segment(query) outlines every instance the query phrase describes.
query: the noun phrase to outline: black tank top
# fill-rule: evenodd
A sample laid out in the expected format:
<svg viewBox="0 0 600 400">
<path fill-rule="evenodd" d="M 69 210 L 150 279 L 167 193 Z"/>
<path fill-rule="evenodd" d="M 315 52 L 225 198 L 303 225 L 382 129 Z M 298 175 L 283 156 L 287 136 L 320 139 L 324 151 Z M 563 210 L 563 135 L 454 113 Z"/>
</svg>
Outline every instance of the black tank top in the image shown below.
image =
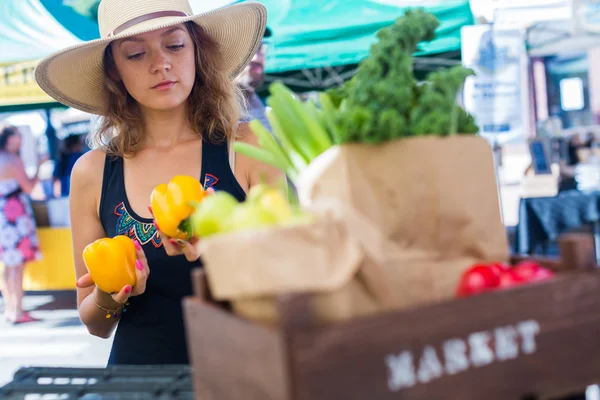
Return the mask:
<svg viewBox="0 0 600 400">
<path fill-rule="evenodd" d="M 157 234 L 151 219 L 142 218 L 132 210 L 127 199 L 124 181 L 123 158 L 107 156 L 105 162 L 100 209 L 100 220 L 108 237 L 126 235 L 139 241 L 143 248 L 149 263 L 150 273 L 145 294 L 130 298 L 130 305 L 120 319 L 115 335 L 108 364 L 188 364 L 188 359 L 182 309 L 182 298 L 192 294 L 191 270 L 199 266 L 199 262 L 189 263 L 184 256 L 171 257 L 167 255 Z M 242 202 L 245 198 L 245 193 L 237 181 L 230 167 L 227 142 L 217 146 L 204 140 L 202 148 L 202 161 L 201 180 L 206 188 L 210 187 L 228 192 Z"/>
</svg>

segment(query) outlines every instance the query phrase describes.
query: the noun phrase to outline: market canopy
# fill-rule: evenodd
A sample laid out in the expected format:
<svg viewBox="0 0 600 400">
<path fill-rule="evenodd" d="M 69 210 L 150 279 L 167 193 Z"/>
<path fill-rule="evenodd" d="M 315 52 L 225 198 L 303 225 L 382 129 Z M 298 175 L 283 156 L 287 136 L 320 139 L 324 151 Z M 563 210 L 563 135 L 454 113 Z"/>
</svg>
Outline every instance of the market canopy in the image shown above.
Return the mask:
<svg viewBox="0 0 600 400">
<path fill-rule="evenodd" d="M 33 78 L 33 72 L 38 60 L 62 48 L 79 43 L 81 40 L 58 22 L 40 0 L 1 0 L 0 5 L 0 67 L 0 108 L 4 109 L 8 106 L 13 109 L 37 107 L 56 103 L 39 88 Z"/>
<path fill-rule="evenodd" d="M 434 41 L 422 44 L 416 62 L 427 70 L 440 65 L 453 65 L 460 62 L 460 29 L 475 22 L 468 0 L 409 1 L 411 0 L 262 0 L 269 10 L 269 27 L 273 34 L 268 52 L 266 69 L 268 81 L 280 79 L 297 90 L 321 89 L 336 85 L 353 75 L 357 64 L 368 55 L 370 47 L 376 40 L 376 31 L 392 23 L 410 7 L 421 6 L 436 15 L 441 24 L 437 31 L 437 37 Z"/>
<path fill-rule="evenodd" d="M 423 45 L 417 64 L 428 66 L 433 64 L 452 65 L 460 55 L 460 28 L 474 23 L 468 0 L 431 0 L 425 1 L 401 0 L 261 0 L 269 12 L 268 25 L 272 32 L 266 68 L 269 80 L 280 79 L 300 90 L 320 89 L 338 84 L 352 75 L 358 62 L 368 55 L 369 48 L 376 39 L 375 33 L 383 27 L 390 24 L 410 7 L 423 5 L 440 19 L 441 25 L 437 32 L 436 40 Z M 39 59 L 59 49 L 87 40 L 91 40 L 99 37 L 97 22 L 78 14 L 62 0 L 1 0 L 0 5 L 0 49 L 0 72 L 4 78 L 0 82 L 0 106 L 26 107 L 53 102 L 35 85 L 32 72 Z M 207 7 L 218 7 L 236 0 L 189 0 L 195 12 L 206 11 Z M 443 53 L 444 57 L 432 57 Z"/>
<path fill-rule="evenodd" d="M 382 0 L 262 0 L 269 10 L 269 27 L 273 33 L 272 44 L 267 60 L 267 73 L 277 73 L 297 70 L 355 64 L 367 56 L 370 47 L 376 39 L 375 32 L 392 23 L 405 12 L 408 7 L 421 3 L 430 3 L 425 8 L 436 15 L 441 23 L 435 40 L 422 46 L 421 55 L 437 54 L 460 50 L 460 28 L 474 23 L 468 0 L 445 0 L 434 2 L 426 2 Z"/>
</svg>

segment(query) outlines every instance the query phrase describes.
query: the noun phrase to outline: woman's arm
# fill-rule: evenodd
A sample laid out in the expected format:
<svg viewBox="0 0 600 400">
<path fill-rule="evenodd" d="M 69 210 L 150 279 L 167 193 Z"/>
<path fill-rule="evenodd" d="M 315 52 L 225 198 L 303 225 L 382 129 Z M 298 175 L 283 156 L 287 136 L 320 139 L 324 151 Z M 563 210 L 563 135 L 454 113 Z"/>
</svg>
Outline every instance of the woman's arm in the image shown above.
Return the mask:
<svg viewBox="0 0 600 400">
<path fill-rule="evenodd" d="M 38 165 L 38 169 L 33 179 L 30 179 L 26 173 L 24 165 L 22 161 L 19 156 L 14 156 L 12 163 L 13 174 L 23 192 L 30 194 L 35 186 L 38 180 L 38 175 L 40 167 Z"/>
<path fill-rule="evenodd" d="M 94 295 L 100 305 L 108 309 L 115 309 L 120 306 L 109 296 L 100 294 L 89 281 L 82 282 L 88 272 L 83 260 L 82 254 L 85 247 L 96 240 L 107 236 L 106 235 L 98 217 L 98 208 L 102 184 L 102 174 L 104 162 L 104 153 L 95 149 L 79 159 L 72 171 L 70 200 L 70 216 L 76 276 L 78 280 L 77 291 L 77 301 L 80 318 L 92 335 L 109 338 L 116 325 L 116 319 L 107 319 L 104 312 L 97 307 L 94 301 Z"/>
<path fill-rule="evenodd" d="M 149 273 L 146 260 L 143 251 L 137 245 L 138 267 L 136 271 L 137 279 L 136 288 L 126 286 L 118 293 L 113 295 L 103 292 L 97 288 L 89 275 L 82 256 L 84 248 L 89 244 L 107 236 L 100 222 L 98 214 L 102 183 L 103 168 L 105 155 L 99 149 L 87 153 L 78 160 L 72 171 L 70 199 L 70 214 L 74 256 L 77 281 L 77 301 L 80 318 L 91 334 L 103 338 L 110 338 L 118 319 L 112 318 L 106 318 L 106 312 L 100 309 L 98 305 L 109 310 L 116 310 L 127 301 L 128 297 L 144 293 L 146 280 Z"/>
</svg>

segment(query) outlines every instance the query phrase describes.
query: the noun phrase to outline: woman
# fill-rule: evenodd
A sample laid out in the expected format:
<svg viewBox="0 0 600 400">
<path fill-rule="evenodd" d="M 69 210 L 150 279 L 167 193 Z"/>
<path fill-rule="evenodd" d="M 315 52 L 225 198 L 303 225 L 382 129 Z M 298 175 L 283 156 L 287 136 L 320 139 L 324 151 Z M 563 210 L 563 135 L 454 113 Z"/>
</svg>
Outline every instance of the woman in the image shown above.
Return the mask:
<svg viewBox="0 0 600 400">
<path fill-rule="evenodd" d="M 22 161 L 19 155 L 21 147 L 21 135 L 17 128 L 12 126 L 7 126 L 0 129 L 0 263 L 4 263 L 2 293 L 5 305 L 4 318 L 7 322 L 15 324 L 37 321 L 23 310 L 22 303 L 24 292 L 22 283 L 25 266 L 28 262 L 36 260 L 39 254 L 38 241 L 35 222 L 27 194 L 31 192 L 37 181 L 37 172 L 34 179 L 30 179 L 27 175 Z"/>
<path fill-rule="evenodd" d="M 104 122 L 93 138 L 96 148 L 81 157 L 72 170 L 70 208 L 77 283 L 79 315 L 91 334 L 108 339 L 118 323 L 108 364 L 188 364 L 181 303 L 182 298 L 192 293 L 190 273 L 199 263 L 199 254 L 193 243 L 175 241 L 161 233 L 154 224 L 148 204 L 152 189 L 176 175 L 197 176 L 206 187 L 229 192 L 242 201 L 247 191 L 265 175 L 272 181 L 282 178 L 281 172 L 229 151 L 234 140 L 257 143 L 246 124 L 240 124 L 240 98 L 236 93 L 232 80 L 253 56 L 260 43 L 266 22 L 266 10 L 261 4 L 241 3 L 193 17 L 188 1 L 104 0 L 99 5 L 99 22 L 102 39 L 68 49 L 43 60 L 36 70 L 37 83 L 49 94 L 63 103 L 82 110 L 104 115 Z M 137 282 L 134 287 L 126 286 L 118 293 L 104 293 L 95 286 L 87 272 L 82 257 L 84 247 L 98 239 L 122 234 L 133 238 L 137 249 Z M 125 314 L 121 312 L 126 302 L 130 303 Z"/>
</svg>

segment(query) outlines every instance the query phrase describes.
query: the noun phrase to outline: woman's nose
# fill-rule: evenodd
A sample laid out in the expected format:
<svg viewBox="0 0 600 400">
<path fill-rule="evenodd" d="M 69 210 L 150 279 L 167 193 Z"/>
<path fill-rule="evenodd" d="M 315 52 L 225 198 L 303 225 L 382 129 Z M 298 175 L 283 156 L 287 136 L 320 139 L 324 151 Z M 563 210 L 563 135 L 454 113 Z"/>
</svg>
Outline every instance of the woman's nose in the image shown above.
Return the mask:
<svg viewBox="0 0 600 400">
<path fill-rule="evenodd" d="M 166 57 L 164 53 L 160 52 L 158 52 L 153 58 L 151 68 L 153 73 L 163 72 L 164 71 L 168 71 L 171 69 L 172 65 L 168 57 Z"/>
</svg>

